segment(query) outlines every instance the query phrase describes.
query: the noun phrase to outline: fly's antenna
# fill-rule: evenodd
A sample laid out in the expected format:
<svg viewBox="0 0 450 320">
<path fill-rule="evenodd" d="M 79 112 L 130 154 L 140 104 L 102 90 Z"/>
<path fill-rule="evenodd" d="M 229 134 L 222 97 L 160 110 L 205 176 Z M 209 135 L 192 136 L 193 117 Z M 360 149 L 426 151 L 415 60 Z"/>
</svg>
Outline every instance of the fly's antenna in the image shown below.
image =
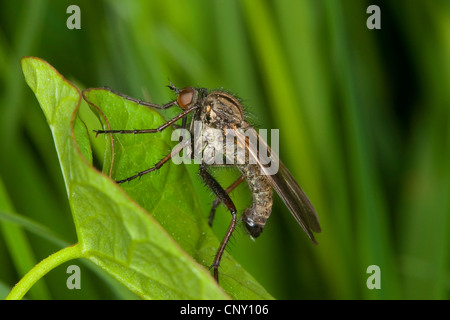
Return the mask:
<svg viewBox="0 0 450 320">
<path fill-rule="evenodd" d="M 171 90 L 178 94 L 182 91 L 174 85 L 170 80 L 169 78 L 169 85 L 167 87 Z"/>
</svg>

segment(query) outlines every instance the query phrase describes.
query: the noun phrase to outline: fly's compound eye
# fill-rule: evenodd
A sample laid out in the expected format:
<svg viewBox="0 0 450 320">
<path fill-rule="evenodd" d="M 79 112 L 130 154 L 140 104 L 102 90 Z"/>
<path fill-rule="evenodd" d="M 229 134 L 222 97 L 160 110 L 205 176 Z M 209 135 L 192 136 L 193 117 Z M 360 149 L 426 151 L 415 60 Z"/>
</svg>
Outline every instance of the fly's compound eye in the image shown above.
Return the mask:
<svg viewBox="0 0 450 320">
<path fill-rule="evenodd" d="M 193 102 L 195 93 L 195 89 L 191 87 L 185 87 L 187 88 L 183 88 L 179 94 L 178 97 L 177 101 L 179 106 L 183 109 L 185 109 Z"/>
</svg>

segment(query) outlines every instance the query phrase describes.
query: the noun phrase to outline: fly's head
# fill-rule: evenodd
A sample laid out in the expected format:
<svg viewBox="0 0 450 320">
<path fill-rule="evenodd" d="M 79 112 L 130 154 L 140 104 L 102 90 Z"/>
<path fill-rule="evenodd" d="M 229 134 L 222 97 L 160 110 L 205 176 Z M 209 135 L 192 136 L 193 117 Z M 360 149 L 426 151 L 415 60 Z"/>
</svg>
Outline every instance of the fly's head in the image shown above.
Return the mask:
<svg viewBox="0 0 450 320">
<path fill-rule="evenodd" d="M 201 103 L 201 120 L 208 125 L 216 128 L 223 129 L 233 125 L 239 126 L 244 120 L 244 114 L 242 106 L 238 99 L 228 93 L 220 91 L 213 91 L 204 98 Z"/>
<path fill-rule="evenodd" d="M 171 84 L 170 89 L 174 91 L 178 94 L 177 101 L 178 106 L 182 109 L 185 110 L 199 103 L 206 94 L 206 89 L 202 88 L 197 89 L 197 88 L 190 87 L 186 87 L 182 89 L 177 88 Z"/>
</svg>

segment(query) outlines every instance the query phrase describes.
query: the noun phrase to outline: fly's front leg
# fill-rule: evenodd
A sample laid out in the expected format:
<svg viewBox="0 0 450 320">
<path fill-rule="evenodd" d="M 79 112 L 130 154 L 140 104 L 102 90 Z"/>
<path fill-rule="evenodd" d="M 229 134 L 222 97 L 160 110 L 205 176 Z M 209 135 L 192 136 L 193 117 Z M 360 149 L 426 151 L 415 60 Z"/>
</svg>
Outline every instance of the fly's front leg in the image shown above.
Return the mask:
<svg viewBox="0 0 450 320">
<path fill-rule="evenodd" d="M 183 125 L 186 125 L 186 116 L 198 107 L 194 106 L 185 110 L 181 113 L 165 123 L 159 127 L 155 129 L 133 130 L 94 130 L 96 133 L 96 137 L 99 134 L 117 133 L 122 134 L 130 134 L 149 133 L 153 133 L 162 131 L 172 125 L 179 120 L 183 118 Z M 180 144 L 178 148 L 166 156 L 153 167 L 143 171 L 139 172 L 132 176 L 122 180 L 117 181 L 117 183 L 121 183 L 128 182 L 137 178 L 139 178 L 143 175 L 153 171 L 157 170 L 170 159 L 172 158 L 172 155 L 179 153 L 186 144 Z"/>
<path fill-rule="evenodd" d="M 179 120 L 185 117 L 191 112 L 196 109 L 197 109 L 197 106 L 192 106 L 179 114 L 162 125 L 155 129 L 151 129 L 131 130 L 93 130 L 95 131 L 97 137 L 99 134 L 106 134 L 110 133 L 121 134 L 134 134 L 153 133 L 160 132 L 169 127 Z"/>
<path fill-rule="evenodd" d="M 160 105 L 152 103 L 137 99 L 122 93 L 114 90 L 108 87 L 104 87 L 104 89 L 109 91 L 112 93 L 125 99 L 133 102 L 139 105 L 145 106 L 150 108 L 163 109 L 163 110 L 173 106 L 177 105 L 177 100 L 174 100 L 167 103 L 163 105 Z M 178 89 L 174 87 L 175 89 L 170 88 L 174 91 L 180 89 Z"/>
<path fill-rule="evenodd" d="M 199 172 L 201 177 L 209 188 L 213 191 L 220 200 L 225 205 L 232 216 L 232 220 L 224 237 L 217 251 L 215 258 L 211 267 L 213 268 L 214 272 L 214 278 L 218 283 L 218 268 L 220 265 L 221 259 L 227 244 L 235 228 L 237 223 L 236 218 L 237 211 L 235 206 L 231 199 L 227 193 L 214 178 L 208 171 L 205 164 L 201 164 Z"/>
</svg>

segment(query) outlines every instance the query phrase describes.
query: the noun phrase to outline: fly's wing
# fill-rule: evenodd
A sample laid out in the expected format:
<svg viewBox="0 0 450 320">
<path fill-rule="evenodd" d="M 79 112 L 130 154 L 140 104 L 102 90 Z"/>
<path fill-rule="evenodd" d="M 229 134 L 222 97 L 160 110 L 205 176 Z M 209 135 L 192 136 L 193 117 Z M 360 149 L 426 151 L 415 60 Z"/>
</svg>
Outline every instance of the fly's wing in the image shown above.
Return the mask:
<svg viewBox="0 0 450 320">
<path fill-rule="evenodd" d="M 259 135 L 253 128 L 248 129 L 245 133 L 241 130 L 234 128 L 234 132 L 237 138 L 238 146 L 243 147 L 248 151 L 248 163 L 256 163 L 267 180 L 276 191 L 288 208 L 296 220 L 307 234 L 314 244 L 317 244 L 312 231 L 318 233 L 322 231 L 319 222 L 318 217 L 313 206 L 306 195 L 287 168 Z M 259 156 L 257 145 L 266 149 L 267 154 L 270 154 L 270 162 L 264 161 L 263 164 L 261 160 L 265 155 Z M 278 169 L 275 173 L 273 166 L 270 166 L 274 162 L 278 164 Z"/>
<path fill-rule="evenodd" d="M 279 165 L 279 171 L 274 175 L 266 175 L 266 178 L 280 196 L 297 221 L 313 242 L 316 245 L 317 243 L 311 231 L 318 233 L 320 233 L 321 229 L 316 211 L 308 198 L 284 164 L 280 160 Z"/>
</svg>

